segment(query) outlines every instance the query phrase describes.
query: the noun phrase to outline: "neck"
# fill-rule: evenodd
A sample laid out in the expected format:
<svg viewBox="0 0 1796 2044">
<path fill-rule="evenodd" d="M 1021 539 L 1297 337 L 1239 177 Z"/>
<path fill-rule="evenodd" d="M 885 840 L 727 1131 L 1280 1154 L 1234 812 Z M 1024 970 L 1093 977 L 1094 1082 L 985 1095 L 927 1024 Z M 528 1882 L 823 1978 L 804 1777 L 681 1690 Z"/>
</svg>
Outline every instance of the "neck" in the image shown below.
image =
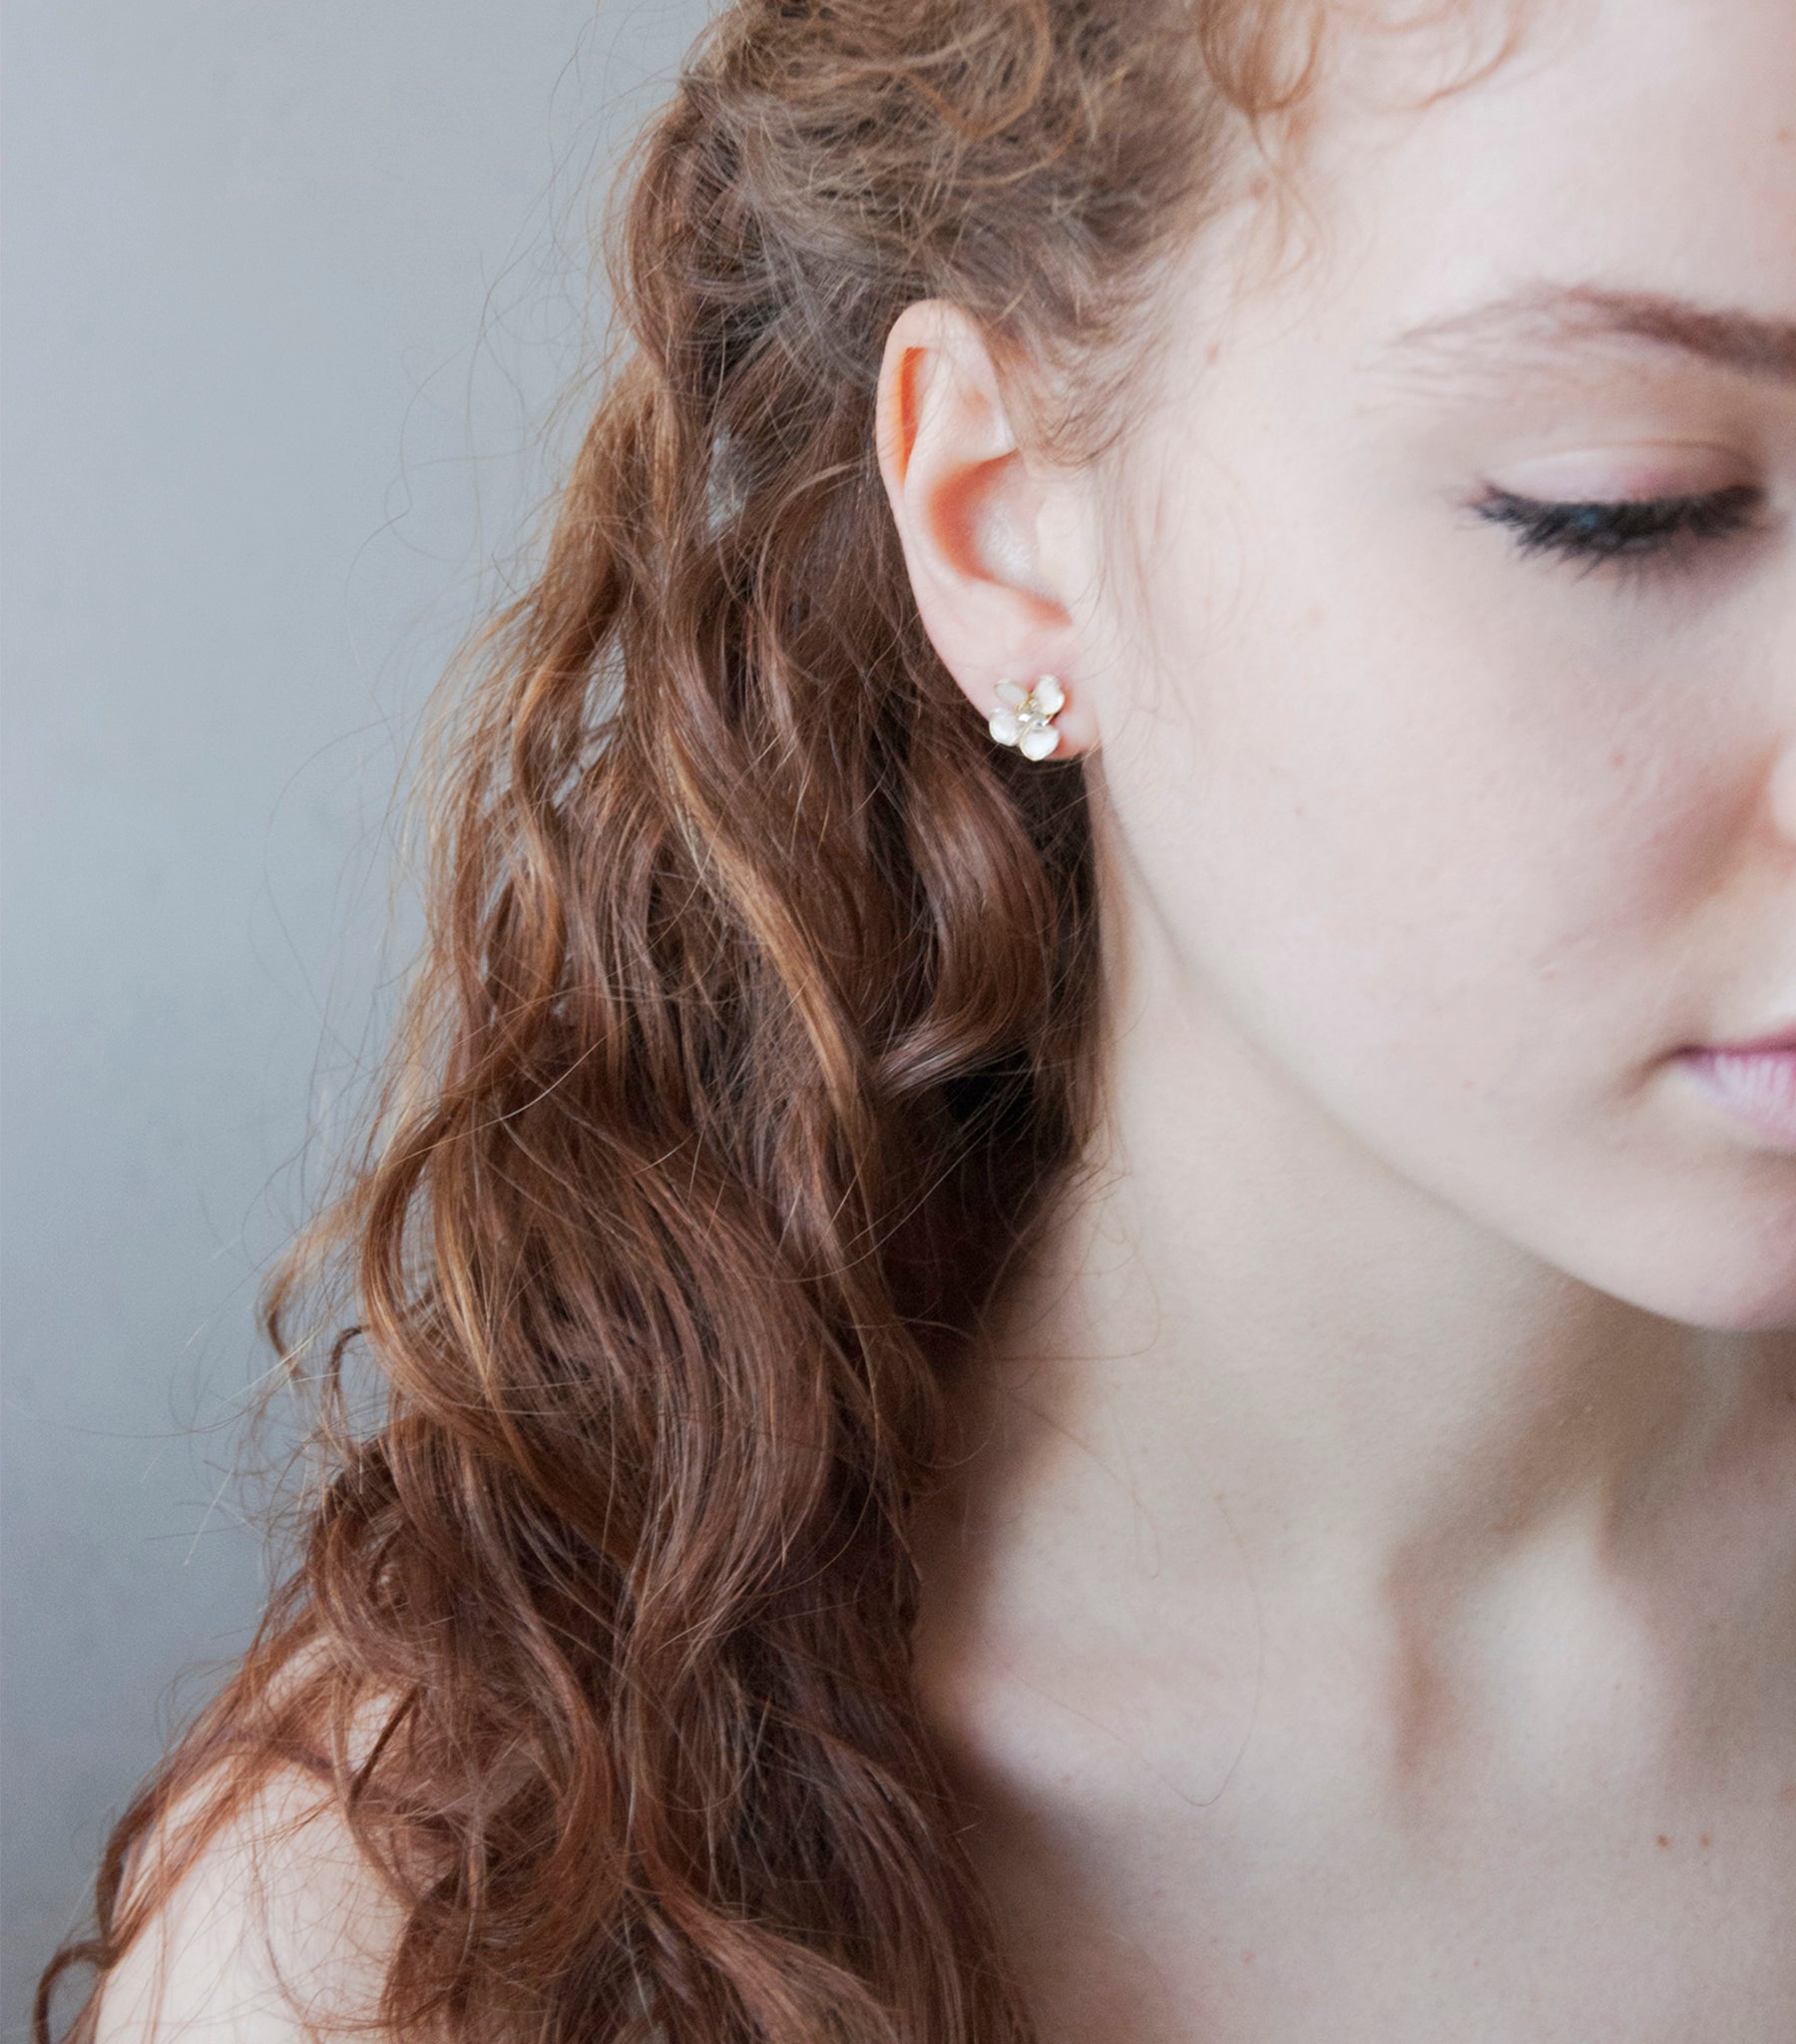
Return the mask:
<svg viewBox="0 0 1796 2044">
<path fill-rule="evenodd" d="M 993 1539 L 1033 1539 L 1030 1528 L 1078 1523 L 1090 1551 L 1136 1552 L 1149 1525 L 1161 1588 L 1214 1569 L 1218 1521 L 1261 1583 L 1357 1581 L 1386 1594 L 1414 1581 L 1431 1604 L 1543 1542 L 1567 1543 L 1610 1569 L 1649 1552 L 1666 1525 L 1760 1437 L 1774 1410 L 1787 1433 L 1793 1335 L 1703 1330 L 1639 1308 L 1574 1278 L 1375 1157 L 1225 1020 L 1150 944 L 1121 985 L 1107 1058 L 1104 1146 L 1009 1295 L 962 1409 L 969 1423 L 959 1503 Z"/>
</svg>

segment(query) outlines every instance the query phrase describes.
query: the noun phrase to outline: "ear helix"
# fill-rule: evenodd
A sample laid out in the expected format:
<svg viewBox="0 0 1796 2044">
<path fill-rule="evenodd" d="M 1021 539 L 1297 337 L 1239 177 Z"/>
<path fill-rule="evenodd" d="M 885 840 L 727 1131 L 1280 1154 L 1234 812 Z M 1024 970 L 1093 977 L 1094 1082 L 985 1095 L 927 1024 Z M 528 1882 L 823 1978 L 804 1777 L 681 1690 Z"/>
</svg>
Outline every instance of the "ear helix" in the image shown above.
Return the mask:
<svg viewBox="0 0 1796 2044">
<path fill-rule="evenodd" d="M 1043 674 L 1028 691 L 1015 681 L 1002 679 L 996 687 L 997 703 L 987 723 L 991 736 L 1000 744 L 1018 749 L 1031 761 L 1043 761 L 1056 751 L 1062 736 L 1053 721 L 1065 704 L 1065 692 L 1057 677 Z"/>
</svg>

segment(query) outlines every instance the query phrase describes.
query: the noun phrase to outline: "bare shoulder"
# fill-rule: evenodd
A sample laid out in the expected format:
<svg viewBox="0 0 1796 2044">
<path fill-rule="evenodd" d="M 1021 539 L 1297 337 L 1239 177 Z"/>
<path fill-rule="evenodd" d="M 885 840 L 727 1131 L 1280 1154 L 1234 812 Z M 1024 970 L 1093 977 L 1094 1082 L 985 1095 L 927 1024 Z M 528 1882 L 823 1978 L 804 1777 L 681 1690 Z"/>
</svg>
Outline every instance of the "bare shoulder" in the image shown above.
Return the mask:
<svg viewBox="0 0 1796 2044">
<path fill-rule="evenodd" d="M 320 1783 L 294 1771 L 274 1778 L 208 1842 L 104 1982 L 96 2013 L 95 2044 L 161 2044 L 166 2038 L 210 2038 L 227 2044 L 295 2044 L 339 2028 L 367 2036 L 400 1920 L 398 1908 L 378 1874 L 363 1858 L 334 1799 Z M 177 1835 L 185 1813 L 177 1809 L 170 1822 Z"/>
</svg>

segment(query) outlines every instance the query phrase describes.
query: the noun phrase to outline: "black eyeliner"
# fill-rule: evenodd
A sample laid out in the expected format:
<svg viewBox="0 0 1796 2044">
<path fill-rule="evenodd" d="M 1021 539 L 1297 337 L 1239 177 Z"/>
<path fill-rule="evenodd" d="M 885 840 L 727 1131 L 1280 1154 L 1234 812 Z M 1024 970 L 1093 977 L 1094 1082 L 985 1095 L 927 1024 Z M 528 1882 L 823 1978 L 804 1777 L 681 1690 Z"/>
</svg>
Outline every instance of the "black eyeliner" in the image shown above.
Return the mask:
<svg viewBox="0 0 1796 2044">
<path fill-rule="evenodd" d="M 1653 498 L 1610 500 L 1544 500 L 1493 487 L 1472 506 L 1479 516 L 1510 531 L 1524 555 L 1554 554 L 1591 568 L 1659 556 L 1681 540 L 1721 540 L 1748 529 L 1764 498 L 1758 485 L 1738 484 L 1713 492 Z"/>
</svg>

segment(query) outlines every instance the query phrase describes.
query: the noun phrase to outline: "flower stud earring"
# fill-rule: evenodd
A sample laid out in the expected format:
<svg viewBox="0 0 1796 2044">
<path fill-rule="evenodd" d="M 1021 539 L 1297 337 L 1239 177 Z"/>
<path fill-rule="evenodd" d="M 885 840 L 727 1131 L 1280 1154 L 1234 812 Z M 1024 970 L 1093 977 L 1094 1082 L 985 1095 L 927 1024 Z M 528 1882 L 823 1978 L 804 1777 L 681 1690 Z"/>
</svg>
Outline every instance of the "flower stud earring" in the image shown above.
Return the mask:
<svg viewBox="0 0 1796 2044">
<path fill-rule="evenodd" d="M 998 702 L 987 723 L 991 735 L 998 743 L 1019 749 L 1028 759 L 1039 762 L 1050 756 L 1057 748 L 1061 734 L 1052 721 L 1065 705 L 1065 692 L 1056 677 L 1043 674 L 1027 693 L 1016 681 L 1001 680 L 996 687 Z"/>
</svg>

